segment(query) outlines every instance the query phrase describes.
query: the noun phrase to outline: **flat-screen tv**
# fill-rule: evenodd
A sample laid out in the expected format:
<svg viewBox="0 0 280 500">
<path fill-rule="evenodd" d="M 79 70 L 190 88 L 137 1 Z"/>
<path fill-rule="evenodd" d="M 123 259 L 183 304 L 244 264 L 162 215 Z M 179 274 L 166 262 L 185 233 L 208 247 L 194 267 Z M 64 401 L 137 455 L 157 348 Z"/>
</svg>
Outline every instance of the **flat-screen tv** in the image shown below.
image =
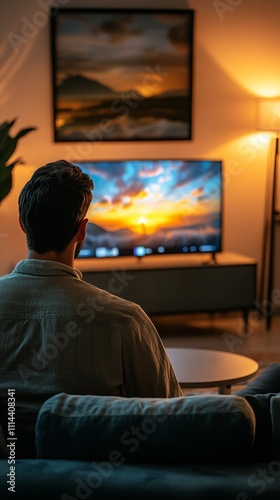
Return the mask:
<svg viewBox="0 0 280 500">
<path fill-rule="evenodd" d="M 87 215 L 89 220 L 86 238 L 79 258 L 116 258 L 124 256 L 135 256 L 140 258 L 151 255 L 209 253 L 214 254 L 222 250 L 222 161 L 214 160 L 156 159 L 134 160 L 100 161 L 83 161 L 73 162 L 92 178 L 94 184 L 93 199 Z"/>
</svg>

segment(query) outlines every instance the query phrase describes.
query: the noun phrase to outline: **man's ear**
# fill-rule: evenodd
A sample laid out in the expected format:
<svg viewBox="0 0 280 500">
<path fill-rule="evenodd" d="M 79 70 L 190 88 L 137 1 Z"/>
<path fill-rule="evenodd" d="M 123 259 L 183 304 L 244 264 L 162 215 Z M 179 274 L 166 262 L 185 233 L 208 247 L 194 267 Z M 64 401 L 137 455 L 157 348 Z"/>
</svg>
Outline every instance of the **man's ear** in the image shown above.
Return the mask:
<svg viewBox="0 0 280 500">
<path fill-rule="evenodd" d="M 79 228 L 76 234 L 76 241 L 80 242 L 83 241 L 84 241 L 86 234 L 86 229 L 88 221 L 88 219 L 86 218 L 82 220 L 79 226 Z"/>
<path fill-rule="evenodd" d="M 21 219 L 19 216 L 19 224 L 23 232 L 26 234 L 26 232 L 23 226 L 23 224 Z"/>
</svg>

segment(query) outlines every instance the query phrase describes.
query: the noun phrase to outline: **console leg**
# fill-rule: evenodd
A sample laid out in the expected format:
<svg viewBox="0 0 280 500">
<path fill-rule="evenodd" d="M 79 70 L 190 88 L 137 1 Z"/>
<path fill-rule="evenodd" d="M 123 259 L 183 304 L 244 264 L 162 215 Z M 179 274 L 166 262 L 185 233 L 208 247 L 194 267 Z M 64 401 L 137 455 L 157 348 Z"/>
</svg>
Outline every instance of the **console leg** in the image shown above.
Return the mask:
<svg viewBox="0 0 280 500">
<path fill-rule="evenodd" d="M 243 311 L 244 325 L 245 334 L 246 333 L 248 333 L 249 327 L 248 329 L 249 325 L 249 316 L 248 311 L 247 309 Z"/>
<path fill-rule="evenodd" d="M 230 395 L 231 393 L 231 387 L 230 385 L 228 386 L 220 386 L 218 392 L 221 395 Z"/>
</svg>

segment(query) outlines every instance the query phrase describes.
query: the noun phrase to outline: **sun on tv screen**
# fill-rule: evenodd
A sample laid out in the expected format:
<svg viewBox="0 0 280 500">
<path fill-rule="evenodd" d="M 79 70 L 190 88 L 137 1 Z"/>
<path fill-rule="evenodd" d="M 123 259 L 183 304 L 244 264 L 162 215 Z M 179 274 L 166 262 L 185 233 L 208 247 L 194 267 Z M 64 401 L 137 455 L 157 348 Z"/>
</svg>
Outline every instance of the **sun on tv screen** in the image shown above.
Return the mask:
<svg viewBox="0 0 280 500">
<path fill-rule="evenodd" d="M 79 255 L 80 258 L 115 258 L 123 256 L 143 257 L 149 255 L 208 253 L 221 252 L 222 242 L 222 162 L 206 160 L 183 160 L 134 160 L 112 161 L 93 161 L 73 162 L 91 177 L 94 183 L 93 199 L 87 215 L 89 220 L 86 239 Z"/>
</svg>

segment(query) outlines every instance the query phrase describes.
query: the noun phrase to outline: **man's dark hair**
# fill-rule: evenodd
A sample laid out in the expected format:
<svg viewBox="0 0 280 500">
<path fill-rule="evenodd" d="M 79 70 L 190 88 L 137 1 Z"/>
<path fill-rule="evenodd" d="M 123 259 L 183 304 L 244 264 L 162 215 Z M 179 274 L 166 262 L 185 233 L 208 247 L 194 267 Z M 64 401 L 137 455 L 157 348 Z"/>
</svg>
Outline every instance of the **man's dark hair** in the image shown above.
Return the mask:
<svg viewBox="0 0 280 500">
<path fill-rule="evenodd" d="M 89 175 L 83 173 L 80 168 L 64 160 L 49 163 L 35 171 L 32 177 L 23 188 L 19 197 L 19 213 L 23 227 L 26 233 L 28 248 L 42 254 L 49 251 L 62 252 L 70 242 L 78 230 L 80 222 L 82 221 L 86 214 L 92 199 L 93 182 Z"/>
</svg>

